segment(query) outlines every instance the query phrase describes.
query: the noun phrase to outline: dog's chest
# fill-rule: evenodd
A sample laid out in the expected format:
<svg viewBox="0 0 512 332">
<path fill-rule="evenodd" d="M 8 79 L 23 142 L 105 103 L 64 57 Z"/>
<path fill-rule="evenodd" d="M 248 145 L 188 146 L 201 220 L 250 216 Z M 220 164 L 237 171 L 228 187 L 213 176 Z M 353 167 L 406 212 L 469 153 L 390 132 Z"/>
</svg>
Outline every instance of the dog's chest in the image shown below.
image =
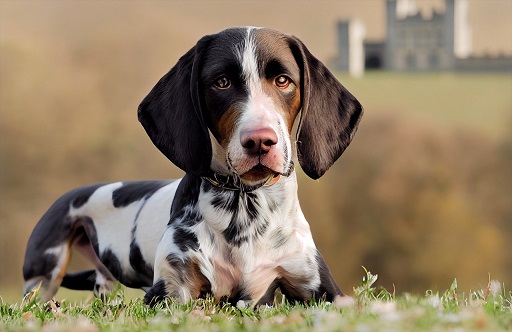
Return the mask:
<svg viewBox="0 0 512 332">
<path fill-rule="evenodd" d="M 272 280 L 279 277 L 280 265 L 289 256 L 299 252 L 305 247 L 302 237 L 310 238 L 309 227 L 303 218 L 298 205 L 292 200 L 282 200 L 284 196 L 281 191 L 258 193 L 245 193 L 226 191 L 207 191 L 202 193 L 197 207 L 203 219 L 195 228 L 200 250 L 195 253 L 203 263 L 201 267 L 203 273 L 210 281 L 212 285 L 212 291 L 216 297 L 228 296 L 241 289 L 251 289 L 250 293 L 259 293 L 264 292 Z"/>
<path fill-rule="evenodd" d="M 270 234 L 277 229 L 292 225 L 294 216 L 283 217 L 283 212 L 290 208 L 282 201 L 283 194 L 269 190 L 261 190 L 253 192 L 244 192 L 213 189 L 202 192 L 197 206 L 201 215 L 206 228 L 209 232 L 213 232 L 217 241 L 225 242 L 229 246 L 241 250 L 245 247 L 256 248 L 261 245 L 268 245 L 272 240 Z"/>
<path fill-rule="evenodd" d="M 315 249 L 308 225 L 301 212 L 297 197 L 295 177 L 289 177 L 274 185 L 249 192 L 227 190 L 203 184 L 198 192 L 198 196 L 179 207 L 174 207 L 174 217 L 159 246 L 159 257 L 166 259 L 177 257 L 193 270 L 195 274 L 204 276 L 200 289 L 208 289 L 215 298 L 236 298 L 243 294 L 249 294 L 251 298 L 260 298 L 274 280 L 283 277 L 283 267 L 295 263 L 297 257 Z"/>
</svg>

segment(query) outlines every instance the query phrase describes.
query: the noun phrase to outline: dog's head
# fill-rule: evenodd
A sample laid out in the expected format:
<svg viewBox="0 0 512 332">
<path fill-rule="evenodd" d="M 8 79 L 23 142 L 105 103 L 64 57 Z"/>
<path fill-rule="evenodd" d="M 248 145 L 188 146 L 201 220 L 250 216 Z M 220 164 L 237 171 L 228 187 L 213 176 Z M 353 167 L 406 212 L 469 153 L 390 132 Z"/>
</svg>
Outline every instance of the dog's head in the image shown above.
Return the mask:
<svg viewBox="0 0 512 332">
<path fill-rule="evenodd" d="M 224 175 L 234 175 L 247 185 L 256 185 L 278 174 L 288 174 L 293 168 L 292 130 L 297 120 L 296 142 L 299 162 L 305 173 L 313 179 L 319 178 L 339 157 L 351 141 L 363 112 L 360 104 L 336 79 L 323 64 L 312 55 L 301 41 L 294 37 L 270 29 L 245 27 L 227 29 L 216 34 L 203 37 L 156 85 L 140 104 L 138 111 L 139 119 L 153 142 L 164 155 L 185 172 L 200 176 L 211 170 Z"/>
</svg>

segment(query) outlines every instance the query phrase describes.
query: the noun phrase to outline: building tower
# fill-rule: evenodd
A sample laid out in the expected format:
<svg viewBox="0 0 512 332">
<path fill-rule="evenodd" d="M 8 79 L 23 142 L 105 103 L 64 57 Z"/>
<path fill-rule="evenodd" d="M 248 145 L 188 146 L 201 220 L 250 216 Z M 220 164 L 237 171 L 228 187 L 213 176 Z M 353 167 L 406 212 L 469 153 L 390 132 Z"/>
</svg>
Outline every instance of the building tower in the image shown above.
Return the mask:
<svg viewBox="0 0 512 332">
<path fill-rule="evenodd" d="M 442 46 L 446 55 L 444 64 L 443 69 L 449 69 L 453 68 L 454 64 L 455 57 L 454 52 L 455 28 L 455 0 L 445 0 L 445 10 L 443 22 L 444 25 L 443 30 L 443 44 Z"/>
<path fill-rule="evenodd" d="M 456 58 L 467 58 L 471 54 L 472 48 L 472 34 L 469 22 L 469 5 L 468 0 L 456 0 L 455 6 L 454 21 L 454 54 Z"/>
<path fill-rule="evenodd" d="M 364 71 L 364 43 L 365 27 L 361 20 L 357 19 L 351 19 L 349 20 L 339 21 L 337 25 L 338 34 L 338 57 L 336 65 L 337 69 L 343 71 L 348 72 L 353 76 L 359 77 L 363 75 Z"/>
<path fill-rule="evenodd" d="M 396 38 L 395 23 L 397 19 L 397 0 L 387 0 L 386 3 L 386 37 L 384 57 L 384 67 L 389 70 L 395 70 L 395 64 L 394 60 L 395 58 Z"/>
</svg>

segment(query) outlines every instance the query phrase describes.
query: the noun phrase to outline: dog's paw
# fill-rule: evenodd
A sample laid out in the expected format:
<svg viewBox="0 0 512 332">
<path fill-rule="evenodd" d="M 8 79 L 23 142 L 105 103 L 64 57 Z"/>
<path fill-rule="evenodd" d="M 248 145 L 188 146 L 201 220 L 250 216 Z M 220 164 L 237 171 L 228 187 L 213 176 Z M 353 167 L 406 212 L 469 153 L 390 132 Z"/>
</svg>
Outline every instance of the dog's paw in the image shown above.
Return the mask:
<svg viewBox="0 0 512 332">
<path fill-rule="evenodd" d="M 153 285 L 149 290 L 144 297 L 144 303 L 150 306 L 151 307 L 153 307 L 158 303 L 164 300 L 168 296 L 165 285 L 165 281 L 161 278 L 160 280 L 153 284 Z"/>
<path fill-rule="evenodd" d="M 96 271 L 96 277 L 94 286 L 93 291 L 95 296 L 99 298 L 103 298 L 106 294 L 110 294 L 113 290 L 114 286 L 114 281 L 110 280 L 104 276 L 98 271 Z"/>
</svg>

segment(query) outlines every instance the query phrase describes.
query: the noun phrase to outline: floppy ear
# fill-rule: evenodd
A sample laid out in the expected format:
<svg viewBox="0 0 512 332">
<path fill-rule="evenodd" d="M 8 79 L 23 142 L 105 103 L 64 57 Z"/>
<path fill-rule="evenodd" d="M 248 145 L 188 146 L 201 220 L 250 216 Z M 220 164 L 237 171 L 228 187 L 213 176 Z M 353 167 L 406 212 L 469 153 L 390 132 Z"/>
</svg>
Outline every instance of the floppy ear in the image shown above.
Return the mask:
<svg viewBox="0 0 512 332">
<path fill-rule="evenodd" d="M 207 128 L 201 112 L 198 88 L 198 77 L 201 55 L 207 44 L 207 38 L 205 37 L 183 56 L 179 60 L 175 66 L 164 76 L 160 80 L 143 100 L 138 109 L 138 118 L 155 146 L 173 163 L 186 172 L 199 176 L 209 169 L 212 155 L 211 144 Z"/>
<path fill-rule="evenodd" d="M 312 55 L 301 41 L 292 36 L 290 47 L 301 70 L 301 95 L 302 103 L 301 116 L 297 133 L 297 147 L 299 163 L 306 174 L 313 179 L 319 179 L 341 155 L 350 143 L 356 131 L 363 112 L 362 106 L 357 100 L 333 75 L 319 60 Z"/>
</svg>

